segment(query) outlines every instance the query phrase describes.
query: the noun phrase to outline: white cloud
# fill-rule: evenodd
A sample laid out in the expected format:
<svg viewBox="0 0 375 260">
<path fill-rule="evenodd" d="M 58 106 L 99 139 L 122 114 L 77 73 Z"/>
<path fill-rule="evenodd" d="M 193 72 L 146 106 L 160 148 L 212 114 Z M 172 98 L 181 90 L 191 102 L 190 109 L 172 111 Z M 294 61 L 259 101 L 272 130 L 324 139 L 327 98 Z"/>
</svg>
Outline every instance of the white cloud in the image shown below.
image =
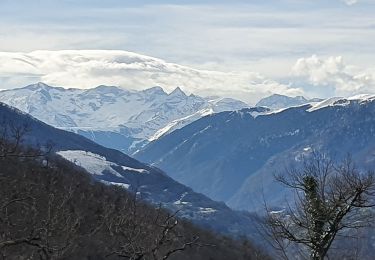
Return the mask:
<svg viewBox="0 0 375 260">
<path fill-rule="evenodd" d="M 358 3 L 358 0 L 343 0 L 346 4 L 350 6 Z"/>
<path fill-rule="evenodd" d="M 166 62 L 160 59 L 123 51 L 95 50 L 71 50 L 67 51 L 37 51 L 26 53 L 0 52 L 0 81 L 5 88 L 18 87 L 37 81 L 41 81 L 54 86 L 88 88 L 103 84 L 108 85 L 117 85 L 132 89 L 142 89 L 158 85 L 169 91 L 180 85 L 185 91 L 202 95 L 219 95 L 238 98 L 250 103 L 254 103 L 261 97 L 274 93 L 280 93 L 292 95 L 302 94 L 302 90 L 285 85 L 266 78 L 258 73 L 252 72 L 224 72 L 201 70 Z"/>
<path fill-rule="evenodd" d="M 132 1 L 135 5 L 129 5 L 128 1 L 116 1 L 116 5 L 110 4 L 114 1 L 83 1 L 79 4 L 73 1 L 47 0 L 39 0 L 44 3 L 36 5 L 31 1 L 0 1 L 2 13 L 0 20 L 0 50 L 27 52 L 40 49 L 52 50 L 71 49 L 123 49 L 158 57 L 181 64 L 214 70 L 219 67 L 224 70 L 232 69 L 256 71 L 273 78 L 279 76 L 284 68 L 289 68 L 297 58 L 317 53 L 358 57 L 358 63 L 365 67 L 364 60 L 374 61 L 373 43 L 375 39 L 373 12 L 374 14 L 374 0 L 362 0 L 357 8 L 346 8 L 344 0 L 329 1 L 325 0 L 312 1 L 308 0 L 234 1 Z M 259 68 L 259 62 L 265 64 Z M 281 64 L 276 69 L 274 64 Z"/>
<path fill-rule="evenodd" d="M 375 93 L 375 69 L 362 70 L 356 67 L 352 66 L 346 64 L 341 56 L 334 57 L 330 57 L 323 59 L 315 55 L 308 58 L 300 58 L 292 68 L 292 75 L 306 79 L 315 86 L 322 86 L 333 87 L 336 95 L 342 95 L 346 96 L 356 94 L 371 93 Z"/>
<path fill-rule="evenodd" d="M 167 91 L 171 91 L 178 86 L 188 93 L 192 93 L 205 96 L 216 95 L 237 98 L 252 104 L 265 96 L 275 93 L 293 96 L 300 95 L 327 97 L 334 95 L 345 96 L 366 93 L 375 93 L 375 69 L 362 69 L 346 64 L 341 56 L 334 56 L 326 58 L 321 58 L 315 55 L 307 58 L 298 59 L 292 68 L 292 72 L 289 78 L 284 77 L 285 84 L 256 72 L 240 71 L 222 71 L 202 70 L 167 62 L 163 60 L 130 52 L 110 50 L 68 50 L 66 51 L 37 51 L 25 53 L 17 52 L 0 52 L 0 88 L 14 88 L 41 81 L 54 86 L 82 88 L 90 88 L 100 85 L 112 85 L 121 86 L 128 89 L 143 89 L 158 85 L 163 87 Z M 288 74 L 287 69 L 284 74 Z"/>
</svg>

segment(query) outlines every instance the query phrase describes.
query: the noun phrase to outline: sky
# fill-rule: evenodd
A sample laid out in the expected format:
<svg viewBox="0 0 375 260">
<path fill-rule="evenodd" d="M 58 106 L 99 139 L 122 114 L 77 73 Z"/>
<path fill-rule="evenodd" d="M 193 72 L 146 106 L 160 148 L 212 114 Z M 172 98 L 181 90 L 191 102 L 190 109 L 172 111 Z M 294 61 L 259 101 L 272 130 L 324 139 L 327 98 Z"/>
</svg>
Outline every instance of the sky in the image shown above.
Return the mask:
<svg viewBox="0 0 375 260">
<path fill-rule="evenodd" d="M 273 93 L 314 97 L 347 96 L 365 93 L 375 93 L 375 0 L 218 0 L 214 1 L 128 0 L 0 0 L 0 88 L 5 89 L 17 87 L 40 81 L 64 87 L 88 88 L 103 84 L 119 85 L 127 88 L 142 89 L 158 85 L 170 91 L 179 85 L 185 92 L 205 95 L 221 95 L 235 97 L 251 103 L 262 97 Z"/>
</svg>

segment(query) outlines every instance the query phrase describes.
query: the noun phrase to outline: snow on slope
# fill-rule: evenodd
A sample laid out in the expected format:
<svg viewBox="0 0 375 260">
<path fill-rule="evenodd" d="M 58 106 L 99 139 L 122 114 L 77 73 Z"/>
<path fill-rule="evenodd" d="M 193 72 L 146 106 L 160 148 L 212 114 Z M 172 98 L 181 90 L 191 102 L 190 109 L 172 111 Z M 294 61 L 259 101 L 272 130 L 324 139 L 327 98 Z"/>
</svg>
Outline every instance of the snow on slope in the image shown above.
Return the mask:
<svg viewBox="0 0 375 260">
<path fill-rule="evenodd" d="M 130 185 L 128 184 L 115 182 L 103 181 L 101 182 L 108 185 L 112 185 L 121 187 L 125 189 L 129 189 Z"/>
<path fill-rule="evenodd" d="M 79 166 L 86 170 L 90 174 L 94 175 L 94 177 L 104 184 L 118 186 L 128 190 L 136 187 L 132 187 L 131 181 L 127 179 L 127 173 L 138 174 L 149 174 L 148 170 L 119 165 L 116 163 L 108 161 L 106 157 L 88 151 L 76 150 L 66 150 L 64 151 L 58 151 L 57 154 Z M 211 205 L 202 201 L 196 206 L 192 200 L 192 193 L 190 189 L 181 193 L 175 201 L 170 202 L 170 208 L 182 210 L 181 216 L 191 218 L 193 213 L 194 218 L 204 218 L 221 210 L 219 207 L 215 207 L 215 203 Z M 117 181 L 113 181 L 110 175 L 115 176 Z M 163 190 L 164 195 L 168 194 L 168 189 Z M 143 185 L 138 188 L 147 188 L 147 185 Z M 169 188 L 175 190 L 174 186 Z M 143 193 L 149 193 L 151 192 L 143 191 Z M 116 169 L 122 169 L 122 171 Z"/>
<path fill-rule="evenodd" d="M 186 95 L 179 87 L 169 94 L 159 87 L 155 87 L 141 91 L 129 90 L 111 86 L 100 86 L 89 90 L 75 89 L 67 89 L 52 87 L 42 83 L 38 83 L 23 88 L 8 90 L 0 92 L 0 101 L 19 109 L 50 125 L 79 133 L 80 130 L 86 132 L 88 137 L 100 143 L 94 131 L 103 131 L 120 134 L 131 139 L 132 144 L 124 151 L 130 147 L 135 149 L 138 143 L 142 143 L 154 140 L 167 133 L 184 126 L 210 113 L 241 109 L 249 106 L 241 101 L 227 98 L 219 98 L 207 99 L 193 95 Z"/>
<path fill-rule="evenodd" d="M 314 105 L 309 109 L 306 111 L 312 112 L 325 107 L 329 106 L 333 106 L 337 101 L 344 99 L 341 97 L 334 97 L 322 101 Z"/>
<path fill-rule="evenodd" d="M 213 108 L 206 108 L 208 109 L 203 109 L 191 115 L 189 115 L 185 117 L 174 120 L 168 124 L 168 125 L 163 128 L 158 130 L 150 139 L 149 137 L 149 141 L 152 141 L 156 140 L 162 136 L 175 130 L 181 128 L 186 125 L 200 118 L 214 113 L 214 112 Z M 218 110 L 217 112 L 223 112 Z"/>
<path fill-rule="evenodd" d="M 258 107 L 267 107 L 273 110 L 267 114 L 273 114 L 282 112 L 288 108 L 297 107 L 309 104 L 311 105 L 311 108 L 307 109 L 308 112 L 312 112 L 326 107 L 333 106 L 343 106 L 348 105 L 352 101 L 360 103 L 370 101 L 375 99 L 375 95 L 371 94 L 362 94 L 349 97 L 346 98 L 342 97 L 333 97 L 326 99 L 321 99 L 317 98 L 311 99 L 307 99 L 301 96 L 293 97 L 286 96 L 282 95 L 274 94 L 259 101 L 256 105 Z"/>
<path fill-rule="evenodd" d="M 345 106 L 350 104 L 350 102 L 359 102 L 357 103 L 367 102 L 373 100 L 375 100 L 375 95 L 367 94 L 360 94 L 362 95 L 358 95 L 346 98 L 339 97 L 335 97 L 327 99 L 315 104 L 309 109 L 306 111 L 311 112 L 327 107 L 332 106 Z"/>
<path fill-rule="evenodd" d="M 95 175 L 103 175 L 104 173 L 108 174 L 109 173 L 117 177 L 122 178 L 124 177 L 118 172 L 113 168 L 120 165 L 109 161 L 105 157 L 89 152 L 77 150 L 68 150 L 66 151 L 60 151 L 56 153 L 66 159 L 83 168 L 89 173 Z M 120 166 L 124 171 L 128 171 L 138 173 L 148 173 L 148 171 L 144 169 L 138 169 L 125 166 Z"/>
</svg>

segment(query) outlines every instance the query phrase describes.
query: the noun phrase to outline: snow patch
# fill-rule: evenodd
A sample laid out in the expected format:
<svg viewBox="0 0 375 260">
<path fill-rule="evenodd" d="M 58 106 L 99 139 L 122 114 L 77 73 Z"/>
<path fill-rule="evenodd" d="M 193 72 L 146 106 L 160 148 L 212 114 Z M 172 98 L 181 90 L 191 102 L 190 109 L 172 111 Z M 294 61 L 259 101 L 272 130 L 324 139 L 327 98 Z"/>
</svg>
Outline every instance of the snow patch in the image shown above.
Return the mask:
<svg viewBox="0 0 375 260">
<path fill-rule="evenodd" d="M 109 173 L 115 176 L 120 178 L 124 178 L 122 174 L 114 169 L 116 167 L 121 167 L 123 171 L 128 171 L 140 173 L 148 173 L 148 171 L 144 169 L 139 169 L 126 166 L 119 165 L 113 162 L 107 161 L 106 157 L 96 154 L 89 152 L 78 150 L 69 150 L 65 151 L 60 151 L 56 153 L 66 159 L 83 168 L 92 175 L 96 175 L 101 176 L 105 173 Z"/>
<path fill-rule="evenodd" d="M 83 168 L 91 174 L 96 175 L 103 175 L 103 172 L 107 171 L 114 175 L 118 177 L 122 177 L 118 172 L 114 170 L 111 166 L 116 166 L 116 164 L 107 161 L 105 157 L 100 155 L 89 152 L 77 150 L 69 150 L 65 151 L 60 151 L 56 153 L 66 159 Z"/>
<path fill-rule="evenodd" d="M 176 205 L 187 205 L 191 203 L 183 201 L 182 201 L 184 198 L 188 193 L 189 192 L 185 192 L 179 197 L 181 198 L 173 203 Z"/>
<path fill-rule="evenodd" d="M 121 166 L 123 170 L 128 171 L 136 172 L 141 173 L 148 173 L 148 171 L 144 169 L 130 168 L 132 167 Z"/>
<path fill-rule="evenodd" d="M 282 214 L 286 211 L 284 209 L 282 210 L 278 210 L 270 211 L 269 214 L 273 215 L 277 215 Z"/>
<path fill-rule="evenodd" d="M 218 210 L 211 208 L 207 208 L 199 207 L 199 212 L 203 214 L 211 214 L 216 212 Z"/>
<path fill-rule="evenodd" d="M 130 185 L 131 184 L 121 183 L 115 182 L 101 181 L 103 183 L 107 185 L 113 185 L 121 187 L 125 189 L 129 189 Z"/>
</svg>

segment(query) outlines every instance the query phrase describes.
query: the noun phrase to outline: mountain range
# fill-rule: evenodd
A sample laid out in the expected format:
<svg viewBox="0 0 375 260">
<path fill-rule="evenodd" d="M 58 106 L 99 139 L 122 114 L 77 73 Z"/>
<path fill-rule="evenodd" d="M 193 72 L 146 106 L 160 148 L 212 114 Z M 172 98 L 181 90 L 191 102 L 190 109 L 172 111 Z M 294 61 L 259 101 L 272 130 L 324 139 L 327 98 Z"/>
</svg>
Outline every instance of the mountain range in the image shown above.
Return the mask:
<svg viewBox="0 0 375 260">
<path fill-rule="evenodd" d="M 75 132 L 107 147 L 116 149 L 128 154 L 132 153 L 149 142 L 156 139 L 165 134 L 182 127 L 206 115 L 218 112 L 236 110 L 250 106 L 245 103 L 235 99 L 214 97 L 205 98 L 193 95 L 187 95 L 178 87 L 170 93 L 166 93 L 161 87 L 154 87 L 142 91 L 130 90 L 112 86 L 99 86 L 88 90 L 78 89 L 67 89 L 49 86 L 43 83 L 36 83 L 23 88 L 0 91 L 0 101 L 19 109 L 54 127 Z"/>
<path fill-rule="evenodd" d="M 54 148 L 53 152 L 87 171 L 94 180 L 110 185 L 120 186 L 153 205 L 161 205 L 173 212 L 178 211 L 179 216 L 205 228 L 236 237 L 245 236 L 263 242 L 257 230 L 256 219 L 250 212 L 263 213 L 265 204 L 276 212 L 285 208 L 288 202 L 293 200 L 290 193 L 273 179 L 276 173 L 283 174 L 287 168 L 303 166 L 304 159 L 312 156 L 315 151 L 322 152 L 331 158 L 341 159 L 350 154 L 361 170 L 375 168 L 375 95 L 361 95 L 348 98 L 312 99 L 274 95 L 260 100 L 255 108 L 235 99 L 186 95 L 179 87 L 167 94 L 160 86 L 141 91 L 129 90 L 111 86 L 100 86 L 89 90 L 56 88 L 39 82 L 19 89 L 0 91 L 0 115 L 1 120 L 17 125 L 27 124 L 32 130 L 26 134 L 25 144 L 38 145 L 51 141 Z M 365 238 L 372 238 L 373 231 L 368 229 Z"/>
<path fill-rule="evenodd" d="M 300 156 L 306 156 L 315 150 L 321 150 L 333 156 L 342 156 L 349 152 L 367 164 L 371 164 L 372 160 L 363 155 L 375 145 L 371 135 L 372 123 L 370 107 L 373 102 L 373 96 L 359 96 L 350 98 L 312 99 L 301 97 L 290 97 L 276 94 L 260 100 L 255 108 L 235 99 L 186 95 L 179 87 L 169 94 L 159 87 L 155 87 L 141 91 L 129 90 L 111 86 L 101 86 L 88 90 L 59 88 L 37 83 L 23 88 L 0 91 L 0 101 L 17 108 L 36 117 L 47 124 L 82 135 L 101 145 L 127 153 L 142 161 L 162 169 L 172 178 L 193 189 L 215 200 L 226 202 L 235 209 L 255 211 L 261 210 L 264 198 L 278 206 L 285 190 L 273 182 L 273 174 L 291 163 L 298 163 Z M 77 152 L 60 152 L 62 156 L 86 166 L 96 172 L 95 167 L 103 170 L 122 165 L 104 156 L 109 162 L 103 159 L 103 155 L 90 151 L 89 153 Z M 366 126 L 357 127 L 360 123 Z"/>
<path fill-rule="evenodd" d="M 285 205 L 286 189 L 275 182 L 274 173 L 283 173 L 286 167 L 300 164 L 303 158 L 311 156 L 314 151 L 318 151 L 336 159 L 340 159 L 350 153 L 355 161 L 362 167 L 375 167 L 375 116 L 375 96 L 365 95 L 349 98 L 333 98 L 316 103 L 274 111 L 250 109 L 246 108 L 238 111 L 226 112 L 209 115 L 152 142 L 135 154 L 135 158 L 149 163 L 166 171 L 171 177 L 188 186 L 216 200 L 227 202 L 232 208 L 244 210 L 257 211 L 263 211 L 265 201 L 275 207 Z"/>
</svg>

